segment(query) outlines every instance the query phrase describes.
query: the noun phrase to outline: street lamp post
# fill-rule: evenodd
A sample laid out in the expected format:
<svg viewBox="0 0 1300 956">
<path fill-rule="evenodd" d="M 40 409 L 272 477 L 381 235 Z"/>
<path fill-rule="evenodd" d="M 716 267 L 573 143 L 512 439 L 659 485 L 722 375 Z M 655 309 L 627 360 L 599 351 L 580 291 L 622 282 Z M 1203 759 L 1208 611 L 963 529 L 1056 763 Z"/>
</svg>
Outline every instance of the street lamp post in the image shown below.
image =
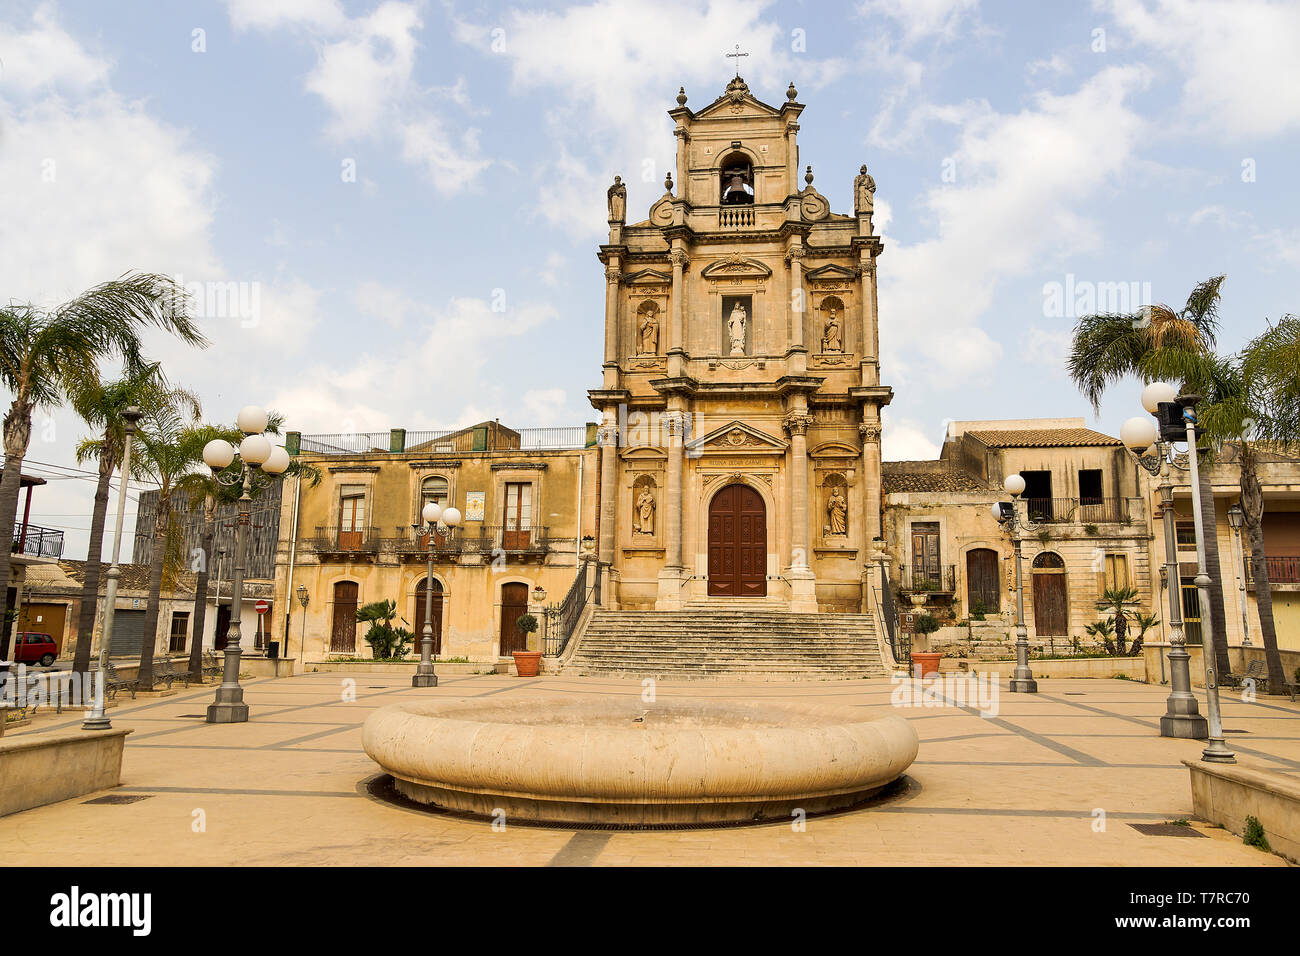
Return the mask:
<svg viewBox="0 0 1300 956">
<path fill-rule="evenodd" d="M 1017 603 L 1016 642 L 1017 663 L 1009 683 L 1010 692 L 1036 693 L 1038 688 L 1028 662 L 1029 651 L 1024 611 L 1024 588 L 1022 564 L 1021 530 L 1031 530 L 1034 526 L 1029 522 L 1027 510 L 1022 518 L 1019 509 L 1026 483 L 1020 474 L 1011 474 L 1004 480 L 1004 489 L 1014 498 L 1011 503 L 998 502 L 993 505 L 993 516 L 1007 528 L 1013 543 L 1016 580 Z"/>
<path fill-rule="evenodd" d="M 1244 522 L 1244 511 L 1240 503 L 1235 503 L 1228 510 L 1228 521 L 1235 534 L 1237 542 L 1239 559 L 1237 563 L 1237 574 L 1239 590 L 1239 599 L 1242 621 L 1242 646 L 1252 646 L 1249 629 L 1245 574 L 1245 564 L 1246 558 L 1242 533 Z"/>
<path fill-rule="evenodd" d="M 99 672 L 99 686 L 94 696 L 93 710 L 83 720 L 82 728 L 86 730 L 111 730 L 111 722 L 106 714 L 106 674 L 110 652 L 115 612 L 115 605 L 120 576 L 120 551 L 133 438 L 142 412 L 134 405 L 123 410 L 122 416 L 125 426 L 123 458 L 121 465 L 115 528 L 114 533 L 111 565 L 106 574 L 104 621 L 101 634 L 98 668 Z"/>
<path fill-rule="evenodd" d="M 300 645 L 302 653 L 305 654 L 305 637 L 306 613 L 310 600 L 310 595 L 307 588 L 303 585 L 299 585 L 296 590 L 296 594 L 303 611 L 303 620 L 300 639 Z M 286 635 L 286 645 L 287 643 L 287 633 Z"/>
<path fill-rule="evenodd" d="M 1160 424 L 1159 428 L 1147 417 L 1134 417 L 1123 423 L 1120 440 L 1151 475 L 1159 478 L 1160 507 L 1164 529 L 1170 620 L 1170 694 L 1165 715 L 1161 719 L 1161 736 L 1189 739 L 1210 739 L 1202 758 L 1214 762 L 1235 762 L 1235 758 L 1223 743 L 1217 683 L 1214 670 L 1212 621 L 1209 612 L 1208 578 L 1202 530 L 1195 429 L 1197 396 L 1178 396 L 1174 386 L 1158 381 L 1143 389 L 1142 405 Z M 1190 687 L 1190 672 L 1181 604 L 1181 588 L 1177 552 L 1171 468 L 1188 471 L 1191 484 L 1198 563 L 1197 584 L 1202 620 L 1208 719 L 1200 715 Z M 1189 447 L 1185 457 L 1176 451 L 1174 442 L 1185 435 Z"/>
<path fill-rule="evenodd" d="M 241 495 L 238 502 L 231 610 L 224 653 L 223 680 L 216 693 L 216 699 L 207 709 L 206 720 L 210 723 L 247 722 L 249 709 L 244 701 L 239 679 L 243 579 L 245 567 L 248 528 L 251 522 L 251 485 L 254 466 L 271 475 L 281 475 L 290 465 L 289 455 L 282 446 L 274 445 L 262 434 L 268 423 L 267 412 L 256 406 L 245 406 L 237 415 L 237 426 L 244 435 L 237 452 L 230 442 L 216 438 L 203 447 L 203 458 L 218 483 L 241 486 Z M 223 478 L 222 473 L 235 459 L 237 453 L 239 460 L 239 470 Z"/>
<path fill-rule="evenodd" d="M 435 533 L 439 524 L 450 530 L 458 526 L 461 521 L 461 512 L 454 507 L 443 508 L 434 501 L 429 501 L 423 507 L 421 515 L 428 540 L 428 560 L 425 601 L 425 620 L 422 632 L 420 661 L 412 678 L 412 687 L 436 687 L 438 683 L 433 658 L 433 627 L 432 623 L 435 543 Z M 420 521 L 412 524 L 413 533 L 418 537 L 422 527 Z"/>
</svg>

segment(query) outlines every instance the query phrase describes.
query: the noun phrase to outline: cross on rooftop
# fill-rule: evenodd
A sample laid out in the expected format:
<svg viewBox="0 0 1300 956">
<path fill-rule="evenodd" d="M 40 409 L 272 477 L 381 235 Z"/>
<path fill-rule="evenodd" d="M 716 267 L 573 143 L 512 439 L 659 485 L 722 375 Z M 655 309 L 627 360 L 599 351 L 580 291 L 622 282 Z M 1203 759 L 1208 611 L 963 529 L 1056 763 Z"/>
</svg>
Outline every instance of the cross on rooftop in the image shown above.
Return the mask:
<svg viewBox="0 0 1300 956">
<path fill-rule="evenodd" d="M 740 48 L 738 44 L 734 47 L 736 52 L 723 55 L 728 58 L 737 58 L 736 69 L 736 77 L 739 78 L 739 57 L 746 57 L 750 54 L 740 52 Z"/>
</svg>

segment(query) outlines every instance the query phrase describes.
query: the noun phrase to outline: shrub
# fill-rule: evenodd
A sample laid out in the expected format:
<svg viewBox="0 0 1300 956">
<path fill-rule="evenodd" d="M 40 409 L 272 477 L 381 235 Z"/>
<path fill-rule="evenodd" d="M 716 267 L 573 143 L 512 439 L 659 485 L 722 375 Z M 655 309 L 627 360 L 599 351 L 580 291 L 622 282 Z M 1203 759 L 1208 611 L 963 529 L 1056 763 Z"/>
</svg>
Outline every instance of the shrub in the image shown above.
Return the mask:
<svg viewBox="0 0 1300 956">
<path fill-rule="evenodd" d="M 933 633 L 939 629 L 940 625 L 939 621 L 933 616 L 929 614 L 921 614 L 916 619 L 914 626 L 915 632 L 919 634 L 928 634 Z"/>
<path fill-rule="evenodd" d="M 1262 850 L 1271 851 L 1271 847 L 1268 841 L 1263 828 L 1258 819 L 1252 815 L 1248 815 L 1245 819 L 1243 842 L 1247 845 L 1254 846 Z"/>
<path fill-rule="evenodd" d="M 538 629 L 539 625 L 537 618 L 531 614 L 523 614 L 516 622 L 517 627 L 523 634 L 530 634 L 534 632 Z"/>
</svg>

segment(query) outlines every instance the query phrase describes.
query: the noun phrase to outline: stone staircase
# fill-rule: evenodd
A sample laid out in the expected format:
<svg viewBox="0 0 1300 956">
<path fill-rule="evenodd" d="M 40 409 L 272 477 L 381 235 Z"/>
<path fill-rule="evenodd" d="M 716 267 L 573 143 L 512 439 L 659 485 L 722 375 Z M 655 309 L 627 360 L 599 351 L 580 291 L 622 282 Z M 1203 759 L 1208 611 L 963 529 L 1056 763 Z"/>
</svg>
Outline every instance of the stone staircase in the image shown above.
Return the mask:
<svg viewBox="0 0 1300 956">
<path fill-rule="evenodd" d="M 889 676 L 881 656 L 872 616 L 861 614 L 795 613 L 754 607 L 754 603 L 741 601 L 669 611 L 596 610 L 561 671 L 566 674 L 639 678 L 684 679 L 830 680 Z"/>
</svg>

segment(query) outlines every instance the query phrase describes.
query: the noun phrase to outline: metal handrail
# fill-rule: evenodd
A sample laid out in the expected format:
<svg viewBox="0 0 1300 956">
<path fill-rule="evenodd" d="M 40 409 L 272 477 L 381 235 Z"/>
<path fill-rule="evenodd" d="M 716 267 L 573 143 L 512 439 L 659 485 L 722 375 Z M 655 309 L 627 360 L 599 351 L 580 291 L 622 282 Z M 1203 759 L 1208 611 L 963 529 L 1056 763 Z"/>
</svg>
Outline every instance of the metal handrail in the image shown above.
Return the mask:
<svg viewBox="0 0 1300 956">
<path fill-rule="evenodd" d="M 547 628 L 544 644 L 544 654 L 549 657 L 558 657 L 563 653 L 585 609 L 592 600 L 599 601 L 601 566 L 598 561 L 583 560 L 575 578 L 564 598 L 557 604 L 547 608 Z M 588 588 L 586 580 L 589 563 L 595 563 L 595 575 L 592 585 Z M 554 623 L 554 634 L 551 630 Z"/>
</svg>

